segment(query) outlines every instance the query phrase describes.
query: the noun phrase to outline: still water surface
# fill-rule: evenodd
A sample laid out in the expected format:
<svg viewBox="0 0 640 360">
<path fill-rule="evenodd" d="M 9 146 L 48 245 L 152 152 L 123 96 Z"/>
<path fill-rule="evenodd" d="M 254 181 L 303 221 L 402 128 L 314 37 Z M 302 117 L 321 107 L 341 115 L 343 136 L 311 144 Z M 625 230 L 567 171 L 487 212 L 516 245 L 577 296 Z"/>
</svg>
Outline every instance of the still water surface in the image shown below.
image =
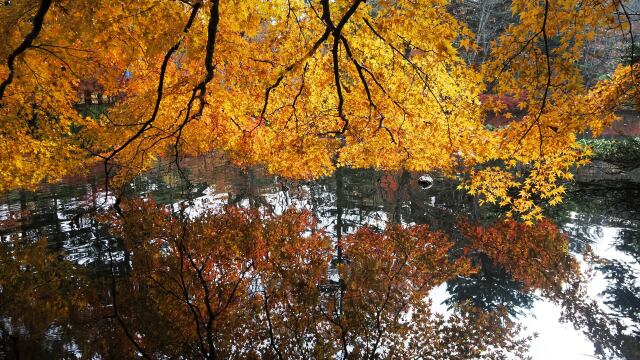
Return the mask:
<svg viewBox="0 0 640 360">
<path fill-rule="evenodd" d="M 105 195 L 103 180 L 96 176 L 44 186 L 37 192 L 14 191 L 0 196 L 0 282 L 0 358 L 174 358 L 309 358 L 382 358 L 501 358 L 521 358 L 520 347 L 526 346 L 532 359 L 565 359 L 614 358 L 640 359 L 640 191 L 572 187 L 564 203 L 548 211 L 549 218 L 530 229 L 495 225 L 499 209 L 478 206 L 476 201 L 457 190 L 454 181 L 439 178 L 428 190 L 417 184 L 417 174 L 380 172 L 369 170 L 341 170 L 332 177 L 315 181 L 293 182 L 269 176 L 259 169 L 241 170 L 216 157 L 190 159 L 185 167 L 191 183 L 189 188 L 174 171 L 159 166 L 123 189 L 127 199 L 141 198 L 145 201 L 122 201 L 126 222 L 107 212 L 116 199 Z M 499 242 L 501 237 L 523 237 L 527 242 L 542 242 L 567 235 L 569 253 L 565 255 L 561 246 L 532 250 Z M 259 241 L 253 238 L 251 217 L 265 217 Z M 430 239 L 409 249 L 405 244 L 420 236 Z M 423 229 L 409 234 L 392 224 Z M 437 249 L 445 237 L 451 242 L 441 255 Z M 300 210 L 309 211 L 312 215 L 299 225 Z M 227 205 L 252 210 L 234 215 Z M 239 259 L 248 252 L 264 260 Z M 482 247 L 495 240 L 496 251 Z M 219 220 L 198 222 L 205 215 Z M 261 240 L 266 250 L 256 250 Z"/>
</svg>

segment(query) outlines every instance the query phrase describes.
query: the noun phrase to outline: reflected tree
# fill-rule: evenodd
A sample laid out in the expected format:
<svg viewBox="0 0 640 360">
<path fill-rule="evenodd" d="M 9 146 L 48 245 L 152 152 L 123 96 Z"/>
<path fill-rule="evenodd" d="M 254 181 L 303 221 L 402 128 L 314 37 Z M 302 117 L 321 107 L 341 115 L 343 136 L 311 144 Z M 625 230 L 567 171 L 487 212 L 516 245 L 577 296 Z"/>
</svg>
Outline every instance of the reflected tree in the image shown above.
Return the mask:
<svg viewBox="0 0 640 360">
<path fill-rule="evenodd" d="M 509 291 L 530 298 L 533 292 L 562 306 L 564 319 L 583 331 L 598 345 L 603 357 L 616 352 L 621 340 L 619 329 L 596 305 L 585 299 L 584 282 L 575 259 L 569 254 L 567 238 L 550 222 L 542 219 L 535 228 L 507 220 L 484 226 L 461 222 L 457 230 L 468 239 L 463 243 L 450 234 L 422 225 L 389 224 L 385 229 L 365 227 L 341 236 L 341 247 L 345 261 L 335 261 L 334 239 L 322 230 L 310 212 L 291 209 L 277 216 L 266 209 L 225 208 L 197 213 L 184 202 L 181 208 L 162 206 L 149 199 L 125 199 L 121 204 L 122 213 L 100 213 L 95 220 L 112 225 L 104 254 L 110 269 L 93 266 L 77 266 L 47 249 L 46 241 L 28 243 L 19 238 L 3 243 L 2 264 L 2 354 L 9 358 L 36 357 L 46 353 L 62 357 L 99 358 L 184 358 L 357 359 L 361 358 L 488 359 L 526 358 L 529 339 L 508 306 L 487 306 L 460 298 L 447 313 L 436 313 L 429 297 L 433 289 L 461 278 L 474 279 L 488 271 L 481 261 L 489 263 L 515 286 Z"/>
</svg>

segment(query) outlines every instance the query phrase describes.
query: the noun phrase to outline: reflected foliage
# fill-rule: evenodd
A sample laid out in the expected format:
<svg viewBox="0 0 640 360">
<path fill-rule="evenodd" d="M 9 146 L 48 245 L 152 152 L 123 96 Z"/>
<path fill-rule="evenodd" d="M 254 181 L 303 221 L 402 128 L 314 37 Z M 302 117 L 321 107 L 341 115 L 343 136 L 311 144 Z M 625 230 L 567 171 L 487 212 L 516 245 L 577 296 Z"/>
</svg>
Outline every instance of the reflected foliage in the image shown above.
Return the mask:
<svg viewBox="0 0 640 360">
<path fill-rule="evenodd" d="M 55 354 L 59 357 L 106 358 L 148 357 L 221 358 L 388 358 L 406 356 L 440 359 L 479 358 L 503 358 L 509 354 L 524 354 L 528 337 L 519 334 L 520 326 L 510 320 L 503 311 L 486 312 L 470 307 L 461 307 L 447 317 L 433 311 L 428 296 L 430 290 L 455 276 L 476 271 L 467 259 L 451 257 L 453 242 L 443 233 L 429 230 L 426 225 L 407 228 L 392 226 L 382 234 L 366 227 L 343 239 L 343 261 L 336 261 L 330 237 L 318 230 L 313 216 L 306 211 L 290 210 L 279 216 L 231 207 L 222 212 L 212 212 L 186 217 L 184 211 L 173 213 L 151 201 L 135 200 L 123 204 L 124 216 L 109 213 L 100 215 L 102 221 L 109 221 L 119 244 L 107 252 L 112 264 L 111 271 L 97 274 L 88 267 L 75 266 L 45 249 L 45 241 L 3 251 L 3 279 L 13 280 L 2 284 L 3 296 L 3 354 L 10 358 Z"/>
<path fill-rule="evenodd" d="M 2 244 L 2 354 L 9 358 L 26 358 L 55 353 L 56 357 L 111 358 L 372 358 L 475 359 L 525 358 L 530 339 L 511 310 L 540 295 L 562 306 L 564 320 L 583 330 L 597 346 L 603 357 L 619 353 L 621 327 L 584 296 L 585 279 L 573 257 L 569 254 L 567 237 L 547 219 L 532 227 L 509 220 L 482 226 L 459 220 L 459 233 L 451 234 L 422 225 L 389 225 L 383 230 L 365 226 L 337 240 L 321 229 L 314 216 L 306 210 L 288 209 L 278 216 L 265 209 L 247 209 L 229 206 L 223 209 L 195 211 L 188 203 L 175 207 L 159 205 L 148 199 L 132 199 L 122 202 L 122 214 L 107 212 L 99 214 L 96 220 L 110 225 L 109 234 L 93 233 L 109 246 L 104 253 L 106 267 L 74 265 L 46 247 L 46 241 L 30 242 L 17 235 Z M 516 297 L 511 302 L 487 304 L 465 296 L 461 288 L 475 286 L 475 293 L 482 293 L 482 279 L 491 271 L 506 282 L 505 291 Z M 451 293 L 449 312 L 437 312 L 430 294 L 446 287 Z"/>
<path fill-rule="evenodd" d="M 121 203 L 122 215 L 104 212 L 115 200 L 104 195 L 99 178 L 83 185 L 75 183 L 49 187 L 37 193 L 20 192 L 6 193 L 0 211 L 0 235 L 2 239 L 0 304 L 2 358 L 74 357 L 133 358 L 139 357 L 228 358 L 327 358 L 400 357 L 441 359 L 496 358 L 509 353 L 524 357 L 529 333 L 521 328 L 528 315 L 536 315 L 534 302 L 550 302 L 562 311 L 562 319 L 584 333 L 603 359 L 622 354 L 632 360 L 637 352 L 637 304 L 638 213 L 633 206 L 635 192 L 572 191 L 570 200 L 552 211 L 556 224 L 543 218 L 532 227 L 508 220 L 495 220 L 498 213 L 476 208 L 473 199 L 455 191 L 456 185 L 438 178 L 430 190 L 419 188 L 416 173 L 339 170 L 335 176 L 315 182 L 295 182 L 266 176 L 259 168 L 243 172 L 212 156 L 189 163 L 190 193 L 177 194 L 176 188 L 184 188 L 180 174 L 157 169 L 128 185 L 124 192 L 147 200 L 129 198 Z M 592 276 L 606 276 L 601 301 L 586 292 Z M 611 256 L 598 247 L 613 229 L 617 229 L 608 248 L 619 252 Z M 438 307 L 443 299 L 449 309 Z"/>
</svg>

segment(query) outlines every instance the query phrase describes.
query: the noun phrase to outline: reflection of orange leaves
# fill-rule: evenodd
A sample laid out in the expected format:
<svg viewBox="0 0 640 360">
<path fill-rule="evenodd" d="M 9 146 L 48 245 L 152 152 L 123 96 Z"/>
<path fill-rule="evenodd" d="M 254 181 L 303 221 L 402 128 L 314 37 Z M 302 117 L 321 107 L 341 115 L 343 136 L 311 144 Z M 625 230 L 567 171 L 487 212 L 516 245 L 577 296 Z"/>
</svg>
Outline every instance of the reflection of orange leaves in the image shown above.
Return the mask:
<svg viewBox="0 0 640 360">
<path fill-rule="evenodd" d="M 568 256 L 568 238 L 552 221 L 545 219 L 538 221 L 533 227 L 511 219 L 506 219 L 489 226 L 477 226 L 461 221 L 459 225 L 463 234 L 471 239 L 471 244 L 464 250 L 482 252 L 489 256 L 494 263 L 503 267 L 512 274 L 513 278 L 523 283 L 525 289 L 538 288 L 545 289 L 558 284 L 575 270 L 576 263 Z"/>
<path fill-rule="evenodd" d="M 502 358 L 496 352 L 519 352 L 526 339 L 519 341 L 518 328 L 500 313 L 475 313 L 473 309 L 459 309 L 448 319 L 432 313 L 429 291 L 453 277 L 467 275 L 475 271 L 467 257 L 457 257 L 457 249 L 450 237 L 425 225 L 411 226 L 390 225 L 381 233 L 366 227 L 340 239 L 343 258 L 335 257 L 331 238 L 317 228 L 316 219 L 308 211 L 288 210 L 278 216 L 259 210 L 228 207 L 222 212 L 207 212 L 191 217 L 180 216 L 150 201 L 134 200 L 122 203 L 123 216 L 111 220 L 112 228 L 131 252 L 131 273 L 117 285 L 120 293 L 126 292 L 118 306 L 122 315 L 139 336 L 145 349 L 173 357 L 179 356 L 195 358 L 208 350 L 207 345 L 198 348 L 200 334 L 211 335 L 218 357 L 275 358 L 276 351 L 293 358 L 333 358 L 347 347 L 351 358 L 365 358 L 372 354 L 385 358 L 393 356 L 447 358 L 452 351 L 475 358 Z M 166 335 L 167 326 L 179 331 Z"/>
<path fill-rule="evenodd" d="M 176 254 L 182 251 L 189 254 L 181 259 L 186 269 L 195 267 L 200 268 L 207 281 L 212 281 L 225 271 L 242 269 L 251 263 L 251 267 L 261 271 L 267 271 L 280 264 L 300 262 L 306 256 L 316 256 L 321 251 L 327 257 L 328 240 L 323 233 L 316 230 L 316 220 L 309 211 L 288 210 L 278 217 L 266 214 L 256 209 L 246 209 L 228 206 L 221 212 L 207 212 L 193 219 L 182 219 L 170 213 L 167 208 L 159 207 L 151 200 L 145 201 L 138 199 L 121 205 L 127 214 L 122 221 L 121 234 L 127 239 L 146 240 L 160 249 L 167 246 Z"/>
<path fill-rule="evenodd" d="M 398 181 L 396 177 L 396 174 L 390 173 L 384 173 L 380 179 L 380 187 L 386 192 L 394 192 L 398 190 L 399 186 Z"/>
<path fill-rule="evenodd" d="M 0 338 L 4 345 L 17 346 L 23 350 L 21 358 L 40 358 L 37 348 L 18 344 L 16 340 L 27 334 L 29 340 L 34 344 L 39 342 L 43 343 L 50 337 L 51 324 L 62 323 L 67 319 L 80 319 L 87 310 L 86 301 L 91 295 L 89 290 L 81 297 L 74 291 L 77 285 L 76 268 L 68 262 L 62 260 L 63 254 L 53 251 L 44 237 L 34 241 L 26 241 L 16 238 L 3 241 L 0 245 L 0 290 L 0 316 L 4 319 L 0 328 L 3 334 Z M 15 345 L 7 342 L 5 335 L 15 339 Z"/>
<path fill-rule="evenodd" d="M 380 187 L 382 194 L 382 196 L 385 201 L 392 202 L 396 201 L 397 196 L 398 196 L 397 192 L 400 187 L 398 179 L 399 177 L 398 173 L 386 173 L 381 176 L 379 181 Z"/>
<path fill-rule="evenodd" d="M 352 267 L 363 268 L 363 271 L 353 271 L 366 276 L 368 274 L 378 276 L 384 282 L 396 279 L 399 283 L 393 286 L 399 286 L 403 283 L 410 286 L 410 290 L 427 290 L 455 276 L 468 273 L 472 271 L 470 264 L 466 259 L 451 260 L 450 253 L 453 243 L 445 233 L 430 230 L 427 225 L 420 225 L 408 227 L 403 227 L 399 225 L 391 225 L 383 233 L 379 233 L 369 228 L 363 228 L 345 239 L 344 248 L 348 257 L 354 259 Z M 355 284 L 361 283 L 356 280 Z"/>
</svg>

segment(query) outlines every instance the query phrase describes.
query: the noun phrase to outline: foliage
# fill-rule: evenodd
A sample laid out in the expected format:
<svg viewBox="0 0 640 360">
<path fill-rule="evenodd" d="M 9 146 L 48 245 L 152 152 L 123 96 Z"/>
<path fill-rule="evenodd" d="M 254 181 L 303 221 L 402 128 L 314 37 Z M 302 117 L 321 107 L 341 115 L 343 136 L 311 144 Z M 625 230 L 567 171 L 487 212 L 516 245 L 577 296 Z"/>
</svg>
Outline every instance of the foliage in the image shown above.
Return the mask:
<svg viewBox="0 0 640 360">
<path fill-rule="evenodd" d="M 577 265 L 569 260 L 568 249 L 568 239 L 551 221 L 544 219 L 537 222 L 535 227 L 528 230 L 526 225 L 512 220 L 502 220 L 490 226 L 472 226 L 462 223 L 461 228 L 464 234 L 472 240 L 469 249 L 482 252 L 490 257 L 494 263 L 505 268 L 515 279 L 523 283 L 525 289 L 535 288 L 542 289 L 548 288 L 552 284 L 556 284 L 567 278 L 570 273 L 574 273 Z"/>
<path fill-rule="evenodd" d="M 524 289 L 536 289 L 548 299 L 560 305 L 562 309 L 561 320 L 572 323 L 576 329 L 582 329 L 585 334 L 594 344 L 596 354 L 603 357 L 621 356 L 622 326 L 618 320 L 610 318 L 595 300 L 588 299 L 585 279 L 589 276 L 589 267 L 581 271 L 578 261 L 568 253 L 568 238 L 549 220 L 541 219 L 534 228 L 507 218 L 489 226 L 472 226 L 464 221 L 460 224 L 462 231 L 471 241 L 467 251 L 480 252 L 488 256 L 491 262 L 505 269 L 513 279 L 519 281 Z M 593 264 L 601 261 L 587 248 L 583 254 L 585 262 Z"/>
<path fill-rule="evenodd" d="M 114 238 L 95 232 L 104 247 L 99 257 L 104 260 L 103 267 L 78 267 L 45 248 L 45 242 L 27 243 L 16 233 L 0 255 L 2 293 L 0 315 L 7 320 L 0 325 L 0 354 L 34 355 L 47 354 L 80 354 L 85 358 L 102 357 L 129 358 L 139 354 L 146 358 L 182 357 L 187 358 L 317 358 L 410 357 L 438 359 L 482 359 L 525 358 L 529 340 L 509 308 L 520 304 L 504 303 L 485 308 L 482 303 L 458 297 L 447 314 L 436 313 L 429 297 L 433 289 L 460 278 L 476 283 L 477 297 L 484 291 L 495 292 L 496 288 L 481 289 L 486 267 L 477 265 L 483 260 L 505 270 L 500 276 L 513 280 L 499 283 L 524 297 L 540 296 L 561 306 L 563 319 L 584 331 L 598 347 L 603 358 L 616 353 L 620 343 L 620 326 L 586 296 L 585 279 L 576 259 L 568 253 L 566 237 L 553 223 L 542 219 L 535 228 L 507 219 L 483 227 L 460 220 L 459 227 L 465 238 L 459 243 L 451 235 L 422 225 L 405 226 L 391 225 L 383 231 L 364 228 L 340 239 L 339 245 L 320 229 L 309 212 L 291 209 L 278 216 L 267 211 L 229 207 L 224 211 L 195 213 L 195 208 L 159 206 L 150 199 L 126 199 L 121 204 L 122 215 L 112 212 L 100 214 L 99 219 L 109 225 Z M 55 333 L 56 339 L 44 341 L 45 335 Z"/>
<path fill-rule="evenodd" d="M 48 353 L 62 356 L 100 357 L 131 358 L 137 355 L 147 358 L 302 358 L 422 357 L 433 359 L 502 359 L 526 356 L 529 337 L 523 335 L 521 326 L 509 318 L 504 310 L 486 311 L 463 305 L 447 317 L 434 312 L 427 295 L 436 286 L 456 276 L 474 272 L 468 260 L 449 257 L 453 243 L 441 232 L 430 231 L 426 226 L 394 227 L 380 234 L 366 228 L 344 239 L 344 254 L 350 260 L 340 262 L 336 273 L 327 270 L 327 264 L 334 264 L 328 236 L 315 230 L 316 224 L 308 212 L 290 210 L 277 217 L 252 210 L 229 208 L 224 213 L 206 213 L 188 218 L 158 206 L 152 201 L 135 200 L 122 203 L 123 216 L 102 213 L 103 220 L 113 222 L 112 232 L 119 236 L 124 250 L 104 249 L 111 270 L 96 274 L 92 268 L 75 267 L 47 252 L 39 245 L 2 253 L 2 290 L 10 296 L 3 299 L 0 315 L 10 320 L 1 323 L 0 354 L 19 357 Z M 60 336 L 48 342 L 41 338 L 53 331 Z"/>
<path fill-rule="evenodd" d="M 142 347 L 184 354 L 185 348 L 192 352 L 188 357 L 225 357 L 330 358 L 346 353 L 355 358 L 374 356 L 389 357 L 393 354 L 426 355 L 436 358 L 503 358 L 506 354 L 526 352 L 526 338 L 511 338 L 520 328 L 496 312 L 457 315 L 448 320 L 432 312 L 426 297 L 430 289 L 451 277 L 473 271 L 467 260 L 449 260 L 448 251 L 453 245 L 443 233 L 429 231 L 426 225 L 408 229 L 393 227 L 381 234 L 365 228 L 344 239 L 344 253 L 349 259 L 338 264 L 338 280 L 326 273 L 330 258 L 327 235 L 315 230 L 315 224 L 307 212 L 289 211 L 279 217 L 261 216 L 254 211 L 229 208 L 221 214 L 204 214 L 185 224 L 179 215 L 156 209 L 153 203 L 133 202 L 122 207 L 126 214 L 118 231 L 134 249 L 134 266 L 139 272 L 134 273 L 127 291 L 137 304 L 126 315 L 136 332 L 147 334 L 139 339 Z M 164 319 L 175 326 L 194 330 L 181 332 L 182 336 L 169 338 L 155 332 L 157 319 Z M 489 337 L 476 337 L 483 329 L 491 329 Z M 435 341 L 441 336 L 451 341 Z"/>
<path fill-rule="evenodd" d="M 483 63 L 479 67 L 467 64 L 464 59 L 479 50 L 475 35 L 458 17 L 461 10 L 444 0 L 380 1 L 195 1 L 157 0 L 150 2 L 75 0 L 16 0 L 0 5 L 0 29 L 5 36 L 0 44 L 0 57 L 7 60 L 0 69 L 0 117 L 3 121 L 0 145 L 0 190 L 35 186 L 43 180 L 54 181 L 68 174 L 82 172 L 89 164 L 101 163 L 114 186 L 149 168 L 158 157 L 173 157 L 178 164 L 182 156 L 224 150 L 240 164 L 263 164 L 270 172 L 294 178 L 312 178 L 329 174 L 338 166 L 438 171 L 451 176 L 460 173 L 468 180 L 464 188 L 483 197 L 484 201 L 503 204 L 529 221 L 540 217 L 540 199 L 556 204 L 562 197 L 561 179 L 569 179 L 571 166 L 585 163 L 588 153 L 576 143 L 576 135 L 590 128 L 596 134 L 615 119 L 612 111 L 623 101 L 636 97 L 633 88 L 634 67 L 621 66 L 611 78 L 591 88 L 584 86 L 580 66 L 581 48 L 595 39 L 601 27 L 626 34 L 630 26 L 619 14 L 625 3 L 618 0 L 593 0 L 587 5 L 578 0 L 512 1 L 508 25 L 495 27 L 489 38 L 481 38 Z M 524 118 L 494 132 L 483 127 L 487 110 L 510 116 L 501 100 L 480 103 L 480 95 L 490 92 L 497 98 L 517 98 Z M 92 84 L 116 102 L 96 119 L 80 115 L 75 107 L 83 84 Z M 470 18 L 473 28 L 485 26 Z"/>
</svg>

